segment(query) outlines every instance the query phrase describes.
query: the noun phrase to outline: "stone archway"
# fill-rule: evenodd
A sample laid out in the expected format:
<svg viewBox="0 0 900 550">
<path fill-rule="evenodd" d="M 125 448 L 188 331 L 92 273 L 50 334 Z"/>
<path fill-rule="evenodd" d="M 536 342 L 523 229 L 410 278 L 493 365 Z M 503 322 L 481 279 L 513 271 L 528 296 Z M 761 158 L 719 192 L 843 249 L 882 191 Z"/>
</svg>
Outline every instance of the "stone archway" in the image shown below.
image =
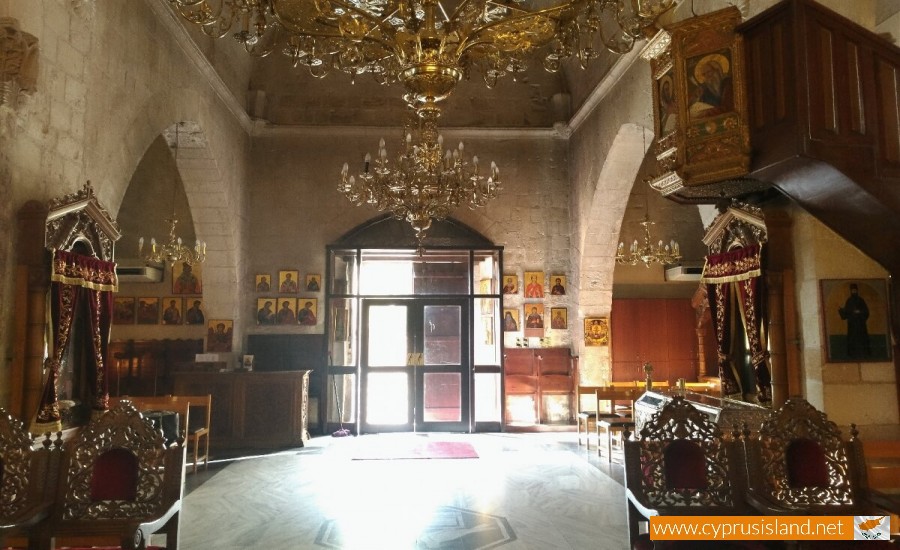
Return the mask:
<svg viewBox="0 0 900 550">
<path fill-rule="evenodd" d="M 608 316 L 611 309 L 616 250 L 619 240 L 620 228 L 634 182 L 647 151 L 654 138 L 652 131 L 640 125 L 628 123 L 621 126 L 610 148 L 600 171 L 581 232 L 578 236 L 580 256 L 576 260 L 579 275 L 577 286 L 578 320 L 594 316 Z M 585 346 L 579 327 L 575 327 L 574 348 L 580 359 L 581 383 L 587 385 L 597 385 L 610 379 L 611 373 L 610 347 Z"/>
</svg>

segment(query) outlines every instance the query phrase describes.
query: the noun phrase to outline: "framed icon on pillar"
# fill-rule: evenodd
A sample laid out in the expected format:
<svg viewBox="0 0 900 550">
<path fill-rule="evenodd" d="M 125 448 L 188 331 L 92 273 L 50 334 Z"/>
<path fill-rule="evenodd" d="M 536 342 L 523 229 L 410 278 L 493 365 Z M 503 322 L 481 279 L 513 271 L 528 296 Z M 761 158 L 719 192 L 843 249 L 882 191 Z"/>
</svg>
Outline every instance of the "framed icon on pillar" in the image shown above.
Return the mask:
<svg viewBox="0 0 900 550">
<path fill-rule="evenodd" d="M 822 279 L 820 283 L 824 340 L 826 351 L 826 362 L 835 363 L 866 362 L 886 362 L 891 360 L 891 352 L 889 320 L 889 304 L 886 281 L 882 279 Z"/>
</svg>

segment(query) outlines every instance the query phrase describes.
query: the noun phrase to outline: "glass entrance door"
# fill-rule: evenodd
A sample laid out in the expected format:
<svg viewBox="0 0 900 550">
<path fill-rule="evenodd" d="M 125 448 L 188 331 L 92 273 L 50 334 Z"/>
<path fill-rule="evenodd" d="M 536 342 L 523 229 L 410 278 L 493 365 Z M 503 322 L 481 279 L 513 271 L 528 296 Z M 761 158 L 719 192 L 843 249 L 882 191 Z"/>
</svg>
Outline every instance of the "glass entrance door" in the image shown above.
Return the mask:
<svg viewBox="0 0 900 550">
<path fill-rule="evenodd" d="M 360 404 L 362 432 L 412 431 L 468 431 L 470 423 L 470 389 L 469 336 L 467 300 L 425 298 L 404 300 L 368 299 L 363 301 Z"/>
</svg>

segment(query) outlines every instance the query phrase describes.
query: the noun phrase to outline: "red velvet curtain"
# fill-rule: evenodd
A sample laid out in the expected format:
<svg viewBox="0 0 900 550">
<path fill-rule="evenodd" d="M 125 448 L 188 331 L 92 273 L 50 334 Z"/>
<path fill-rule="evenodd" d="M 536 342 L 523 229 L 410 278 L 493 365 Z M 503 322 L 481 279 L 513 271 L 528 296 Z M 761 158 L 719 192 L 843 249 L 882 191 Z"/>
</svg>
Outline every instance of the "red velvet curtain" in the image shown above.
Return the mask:
<svg viewBox="0 0 900 550">
<path fill-rule="evenodd" d="M 86 308 L 88 324 L 83 345 L 92 351 L 86 364 L 81 366 L 85 371 L 87 381 L 91 388 L 91 400 L 90 405 L 93 410 L 106 410 L 108 403 L 108 380 L 106 372 L 106 361 L 113 304 L 113 293 L 118 290 L 114 263 L 64 251 L 56 250 L 52 260 L 50 312 L 52 340 L 48 363 L 49 370 L 36 420 L 37 432 L 59 429 L 60 417 L 57 386 L 63 359 L 70 344 L 70 337 L 73 323 L 79 308 Z"/>
<path fill-rule="evenodd" d="M 771 376 L 768 364 L 768 345 L 766 329 L 765 291 L 761 267 L 762 246 L 756 244 L 745 247 L 707 256 L 702 279 L 707 285 L 713 324 L 716 332 L 720 378 L 724 394 L 743 398 L 753 389 L 744 388 L 738 368 L 731 359 L 735 338 L 742 336 L 738 331 L 741 327 L 746 334 L 751 357 L 750 361 L 756 381 L 757 399 L 762 403 L 771 403 Z"/>
</svg>

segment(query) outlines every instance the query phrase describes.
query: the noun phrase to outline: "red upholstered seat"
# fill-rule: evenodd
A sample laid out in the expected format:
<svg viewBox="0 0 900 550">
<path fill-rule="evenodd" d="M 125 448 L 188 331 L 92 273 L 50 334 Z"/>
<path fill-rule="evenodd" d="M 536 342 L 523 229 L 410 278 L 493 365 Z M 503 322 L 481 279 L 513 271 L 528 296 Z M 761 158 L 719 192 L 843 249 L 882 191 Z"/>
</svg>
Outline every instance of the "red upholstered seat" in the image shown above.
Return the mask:
<svg viewBox="0 0 900 550">
<path fill-rule="evenodd" d="M 804 487 L 827 487 L 829 483 L 828 471 L 825 454 L 820 444 L 813 440 L 805 438 L 799 438 L 790 442 L 785 451 L 788 485 L 795 488 Z"/>
<path fill-rule="evenodd" d="M 708 482 L 706 474 L 706 459 L 703 449 L 695 442 L 687 440 L 676 440 L 669 443 L 664 449 L 664 472 L 667 489 L 694 489 L 701 490 L 708 488 Z"/>
<path fill-rule="evenodd" d="M 137 494 L 138 470 L 138 459 L 130 450 L 118 448 L 110 450 L 99 456 L 95 462 L 91 478 L 91 501 L 111 500 L 134 501 Z"/>
</svg>

